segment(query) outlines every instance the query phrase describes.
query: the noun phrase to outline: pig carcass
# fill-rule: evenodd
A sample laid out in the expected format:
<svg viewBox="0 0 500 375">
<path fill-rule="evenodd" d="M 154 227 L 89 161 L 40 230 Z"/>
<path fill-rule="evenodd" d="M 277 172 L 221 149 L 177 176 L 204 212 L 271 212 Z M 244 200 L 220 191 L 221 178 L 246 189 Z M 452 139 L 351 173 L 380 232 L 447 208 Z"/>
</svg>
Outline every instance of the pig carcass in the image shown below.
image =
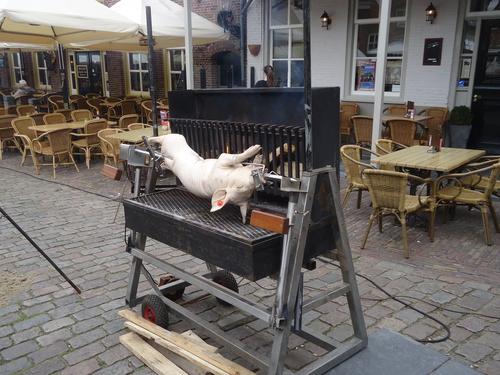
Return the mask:
<svg viewBox="0 0 500 375">
<path fill-rule="evenodd" d="M 185 137 L 179 134 L 169 134 L 156 137 L 149 137 L 148 141 L 153 144 L 157 143 L 161 145 L 161 153 L 163 157 L 162 167 L 170 169 L 190 192 L 200 197 L 211 198 L 211 212 L 217 211 L 229 203 L 240 206 L 243 224 L 245 221 L 250 199 L 255 189 L 255 183 L 251 171 L 260 168 L 255 165 L 249 165 L 243 166 L 241 163 L 257 154 L 261 149 L 261 145 L 253 145 L 240 154 L 221 154 L 218 159 L 202 159 L 187 143 Z"/>
</svg>

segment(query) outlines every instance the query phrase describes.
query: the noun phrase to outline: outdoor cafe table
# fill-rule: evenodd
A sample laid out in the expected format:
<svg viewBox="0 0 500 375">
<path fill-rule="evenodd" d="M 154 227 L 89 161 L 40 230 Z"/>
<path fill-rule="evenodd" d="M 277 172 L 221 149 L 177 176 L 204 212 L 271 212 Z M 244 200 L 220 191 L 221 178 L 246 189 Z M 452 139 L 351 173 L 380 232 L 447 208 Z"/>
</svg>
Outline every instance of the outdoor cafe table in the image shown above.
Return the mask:
<svg viewBox="0 0 500 375">
<path fill-rule="evenodd" d="M 41 133 L 53 130 L 66 129 L 76 130 L 83 129 L 85 126 L 86 122 L 82 121 L 77 121 L 75 122 L 70 122 L 53 124 L 45 125 L 30 126 L 29 129 L 34 130 Z M 107 121 L 107 125 L 110 126 L 116 125 L 118 123 L 115 121 Z"/>
<path fill-rule="evenodd" d="M 390 120 L 397 119 L 408 119 L 413 120 L 417 122 L 424 122 L 428 120 L 433 118 L 433 116 L 415 115 L 413 119 L 408 118 L 403 115 L 383 115 L 382 118 L 382 122 L 384 122 L 384 123 Z"/>
<path fill-rule="evenodd" d="M 138 143 L 142 142 L 142 137 L 144 136 L 148 137 L 153 136 L 153 127 L 145 127 L 147 128 L 138 129 L 112 134 L 105 136 L 108 138 L 112 138 L 117 139 L 125 143 Z M 163 135 L 170 134 L 171 130 L 163 131 L 160 125 L 158 128 L 158 134 L 159 136 Z"/>
<path fill-rule="evenodd" d="M 372 163 L 381 165 L 403 167 L 407 168 L 420 169 L 442 172 L 450 172 L 467 163 L 485 154 L 485 150 L 480 150 L 442 147 L 441 151 L 431 153 L 427 152 L 430 148 L 427 146 L 413 146 L 371 159 Z"/>
</svg>

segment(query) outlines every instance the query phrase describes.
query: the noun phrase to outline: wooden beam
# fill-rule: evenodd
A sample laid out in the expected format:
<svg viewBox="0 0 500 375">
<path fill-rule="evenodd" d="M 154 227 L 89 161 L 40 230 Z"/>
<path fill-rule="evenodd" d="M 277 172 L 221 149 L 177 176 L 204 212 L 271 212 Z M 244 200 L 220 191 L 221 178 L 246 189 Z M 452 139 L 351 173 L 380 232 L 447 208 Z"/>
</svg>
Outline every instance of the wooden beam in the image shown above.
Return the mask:
<svg viewBox="0 0 500 375">
<path fill-rule="evenodd" d="M 155 349 L 153 348 L 132 331 L 119 337 L 121 343 L 145 364 L 159 375 L 189 375 Z"/>
</svg>

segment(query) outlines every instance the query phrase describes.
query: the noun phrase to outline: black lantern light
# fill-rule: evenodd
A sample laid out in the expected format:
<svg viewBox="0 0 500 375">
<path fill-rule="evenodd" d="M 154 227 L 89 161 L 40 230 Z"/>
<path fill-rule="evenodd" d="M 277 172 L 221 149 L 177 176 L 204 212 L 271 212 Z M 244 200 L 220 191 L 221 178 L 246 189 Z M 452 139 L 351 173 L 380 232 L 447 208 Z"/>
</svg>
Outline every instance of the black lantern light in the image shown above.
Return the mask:
<svg viewBox="0 0 500 375">
<path fill-rule="evenodd" d="M 321 16 L 321 19 L 322 27 L 326 27 L 328 31 L 328 25 L 332 24 L 331 23 L 331 19 L 326 11 L 325 10 Z"/>
<path fill-rule="evenodd" d="M 426 21 L 430 21 L 431 25 L 437 15 L 436 9 L 431 2 L 429 6 L 426 9 Z"/>
</svg>

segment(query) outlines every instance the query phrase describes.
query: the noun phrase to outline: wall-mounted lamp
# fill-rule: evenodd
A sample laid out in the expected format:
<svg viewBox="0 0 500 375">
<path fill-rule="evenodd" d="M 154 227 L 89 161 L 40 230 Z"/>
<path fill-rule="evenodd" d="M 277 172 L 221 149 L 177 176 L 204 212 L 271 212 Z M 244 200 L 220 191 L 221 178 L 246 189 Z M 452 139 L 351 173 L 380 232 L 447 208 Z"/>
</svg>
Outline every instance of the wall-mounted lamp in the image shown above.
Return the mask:
<svg viewBox="0 0 500 375">
<path fill-rule="evenodd" d="M 326 11 L 325 10 L 321 16 L 321 21 L 322 27 L 326 27 L 328 31 L 328 25 L 332 24 L 331 23 L 331 19 Z"/>
<path fill-rule="evenodd" d="M 425 11 L 426 13 L 426 21 L 430 21 L 431 25 L 437 15 L 437 13 L 436 9 L 431 2 L 429 6 L 427 7 Z"/>
</svg>

